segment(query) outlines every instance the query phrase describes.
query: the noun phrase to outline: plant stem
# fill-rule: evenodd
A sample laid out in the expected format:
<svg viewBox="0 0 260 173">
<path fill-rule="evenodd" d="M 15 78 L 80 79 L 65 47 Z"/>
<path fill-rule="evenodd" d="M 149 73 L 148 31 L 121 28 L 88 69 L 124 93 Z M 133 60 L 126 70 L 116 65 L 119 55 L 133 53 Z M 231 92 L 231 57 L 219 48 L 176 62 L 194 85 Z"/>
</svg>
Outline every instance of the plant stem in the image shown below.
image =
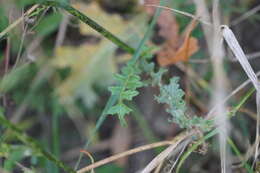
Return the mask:
<svg viewBox="0 0 260 173">
<path fill-rule="evenodd" d="M 181 170 L 180 169 L 184 162 L 193 151 L 197 149 L 196 148 L 208 139 L 218 134 L 218 127 L 210 132 L 205 136 L 193 145 L 184 153 L 180 160 L 176 169 L 176 173 L 177 173 Z M 228 118 L 231 118 L 242 106 L 249 98 L 254 92 L 256 90 L 253 88 L 249 90 L 239 103 L 235 105 L 231 111 L 227 114 Z"/>
<path fill-rule="evenodd" d="M 53 153 L 58 159 L 60 155 L 60 151 L 59 134 L 59 115 L 56 113 L 55 112 L 52 116 L 52 141 Z M 53 172 L 54 173 L 59 173 L 59 170 L 57 166 L 55 166 Z"/>
<path fill-rule="evenodd" d="M 132 55 L 135 51 L 136 50 L 125 43 L 120 39 L 110 32 L 93 20 L 81 12 L 71 6 L 67 3 L 60 2 L 56 1 L 49 1 L 49 0 L 41 4 L 48 6 L 57 7 L 65 10 L 72 15 L 86 24 L 98 32 L 106 38 L 111 41 L 119 47 Z"/>
<path fill-rule="evenodd" d="M 121 48 L 132 54 L 134 54 L 131 60 L 134 64 L 136 63 L 141 56 L 142 52 L 142 49 L 145 43 L 149 38 L 153 28 L 160 14 L 161 10 L 162 9 L 157 9 L 155 14 L 143 38 L 140 42 L 138 46 L 137 51 L 126 44 L 120 41 L 120 42 L 115 41 L 115 40 L 119 40 L 117 37 L 112 34 L 108 34 L 109 32 L 92 20 L 83 14 L 72 7 L 64 4 L 62 4 L 66 6 L 61 8 L 63 8 L 73 15 L 78 18 L 85 23 L 90 26 L 97 31 L 117 45 Z M 95 134 L 98 130 L 106 118 L 107 116 L 107 112 L 109 109 L 111 107 L 116 103 L 119 97 L 119 95 L 111 95 L 99 119 L 98 120 L 94 130 L 93 130 L 89 139 L 86 143 L 84 147 L 85 151 L 86 150 Z M 81 153 L 77 162 L 75 166 L 75 170 L 77 170 L 83 155 Z M 161 1 L 160 4 L 164 4 L 164 1 Z M 54 5 L 56 4 L 55 2 Z"/>
<path fill-rule="evenodd" d="M 32 138 L 23 133 L 23 131 L 19 129 L 13 124 L 3 116 L 0 115 L 0 124 L 4 126 L 5 126 L 10 129 L 19 140 L 25 144 L 31 147 L 34 151 L 39 153 L 44 157 L 55 164 L 57 166 L 61 168 L 66 172 L 71 173 L 75 173 L 75 171 L 71 168 L 63 163 L 63 162 L 59 160 L 52 154 L 48 152 L 41 147 L 39 143 Z"/>
<path fill-rule="evenodd" d="M 90 144 L 96 133 L 98 131 L 102 124 L 105 120 L 108 115 L 107 116 L 107 112 L 111 106 L 112 107 L 115 104 L 118 99 L 118 96 L 116 95 L 111 95 L 109 99 L 106 104 L 106 105 L 101 114 L 96 124 L 94 129 L 91 133 L 89 138 L 84 146 L 84 148 L 82 149 L 86 150 Z M 83 155 L 81 152 L 74 168 L 76 170 L 77 170 L 81 160 L 83 156 Z"/>
</svg>

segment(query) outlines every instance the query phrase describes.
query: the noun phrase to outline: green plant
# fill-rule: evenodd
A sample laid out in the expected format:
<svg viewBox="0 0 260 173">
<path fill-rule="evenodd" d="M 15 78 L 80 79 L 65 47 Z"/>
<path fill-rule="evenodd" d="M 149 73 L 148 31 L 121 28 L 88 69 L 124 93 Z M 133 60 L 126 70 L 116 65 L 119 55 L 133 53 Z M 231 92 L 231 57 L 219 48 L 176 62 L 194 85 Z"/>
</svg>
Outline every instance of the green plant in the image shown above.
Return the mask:
<svg viewBox="0 0 260 173">
<path fill-rule="evenodd" d="M 168 105 L 168 107 L 166 111 L 171 114 L 172 118 L 171 117 L 170 121 L 178 124 L 181 128 L 190 129 L 194 127 L 196 127 L 204 131 L 207 131 L 211 129 L 214 123 L 210 120 L 205 120 L 204 118 L 196 116 L 191 116 L 187 115 L 187 108 L 185 102 L 183 99 L 185 93 L 184 92 L 179 86 L 178 81 L 179 83 L 179 78 L 175 77 L 173 77 L 172 79 L 171 77 L 169 84 L 163 85 L 160 81 L 159 85 L 160 89 L 160 94 L 154 98 L 160 103 L 164 103 Z"/>
<path fill-rule="evenodd" d="M 141 81 L 141 77 L 138 75 L 141 73 L 141 69 L 140 69 L 134 64 L 130 62 L 124 68 L 123 66 L 122 73 L 120 74 L 116 74 L 115 77 L 119 84 L 118 86 L 110 87 L 109 90 L 110 90 L 112 95 L 114 95 L 118 97 L 118 102 L 108 110 L 107 114 L 118 114 L 120 122 L 124 125 L 126 125 L 126 123 L 124 117 L 125 115 L 130 113 L 132 110 L 123 102 L 126 101 L 132 101 L 133 97 L 137 96 L 140 93 L 136 90 L 144 85 Z"/>
<path fill-rule="evenodd" d="M 213 125 L 212 120 L 207 120 L 201 117 L 194 115 L 190 115 L 184 99 L 185 92 L 180 88 L 178 77 L 173 77 L 169 79 L 164 78 L 164 74 L 166 74 L 168 70 L 156 66 L 152 61 L 153 53 L 153 49 L 146 46 L 146 42 L 150 37 L 158 16 L 161 10 L 158 9 L 149 26 L 145 35 L 138 45 L 137 49 L 133 48 L 88 17 L 68 4 L 67 1 L 41 1 L 41 6 L 28 16 L 30 18 L 39 16 L 43 11 L 49 7 L 61 8 L 65 10 L 97 31 L 125 51 L 133 55 L 132 59 L 127 62 L 122 68 L 121 72 L 115 75 L 116 85 L 109 88 L 111 95 L 96 124 L 85 146 L 85 150 L 108 115 L 116 115 L 123 126 L 126 125 L 125 116 L 133 111 L 130 106 L 134 98 L 139 95 L 139 88 L 144 87 L 151 86 L 159 88 L 160 93 L 154 97 L 156 101 L 167 106 L 166 110 L 170 115 L 170 122 L 176 123 L 182 128 L 190 132 L 195 129 L 202 133 L 209 132 L 209 133 L 200 140 L 193 146 L 184 154 L 177 168 L 178 171 L 182 164 L 189 155 L 201 144 L 206 140 L 218 133 L 217 130 L 209 131 L 213 129 Z M 66 165 L 57 158 L 60 154 L 60 148 L 59 139 L 60 135 L 59 131 L 60 115 L 65 112 L 63 105 L 60 105 L 48 80 L 52 75 L 46 73 L 44 78 L 32 85 L 28 92 L 21 93 L 19 89 L 23 86 L 19 83 L 29 83 L 34 76 L 34 73 L 38 72 L 42 65 L 35 63 L 16 68 L 9 74 L 4 77 L 0 84 L 0 90 L 6 92 L 0 96 L 10 91 L 15 96 L 14 99 L 17 104 L 24 101 L 36 110 L 42 113 L 47 113 L 43 110 L 49 109 L 48 113 L 52 114 L 52 151 L 54 155 L 48 152 L 36 141 L 30 137 L 24 134 L 22 130 L 8 120 L 2 114 L 0 117 L 0 123 L 4 128 L 0 128 L 1 132 L 4 131 L 4 135 L 1 136 L 0 155 L 6 158 L 9 157 L 6 161 L 7 169 L 11 171 L 14 167 L 14 163 L 20 161 L 23 156 L 20 152 L 26 149 L 33 150 L 32 157 L 41 157 L 55 164 L 51 168 L 53 172 L 59 172 L 59 168 L 72 172 L 77 169 L 81 159 L 82 154 L 77 163 L 74 170 Z M 59 23 L 61 22 L 62 16 L 57 13 L 50 13 L 42 20 L 42 24 L 34 28 L 38 36 L 45 37 L 57 29 Z M 15 151 L 14 146 L 4 139 L 7 132 L 5 128 L 11 131 L 18 140 L 23 143 L 20 148 Z M 234 115 L 242 105 L 249 97 L 246 97 L 230 112 L 230 116 Z M 239 155 L 239 150 L 231 143 L 235 152 Z M 153 141 L 154 139 L 150 132 L 146 132 L 146 133 Z M 51 22 L 51 25 L 47 30 L 44 26 Z M 148 126 L 147 124 L 139 122 L 141 126 Z M 61 69 L 60 72 L 64 72 L 67 69 Z M 58 76 L 62 78 L 61 76 L 66 76 L 65 72 L 64 74 Z M 91 65 L 95 68 L 95 63 Z M 254 92 L 250 90 L 250 95 Z M 144 81 L 143 75 L 146 77 Z M 87 89 L 83 87 L 87 93 Z M 13 151 L 13 155 L 9 154 Z M 107 53 L 102 53 L 103 56 Z"/>
</svg>

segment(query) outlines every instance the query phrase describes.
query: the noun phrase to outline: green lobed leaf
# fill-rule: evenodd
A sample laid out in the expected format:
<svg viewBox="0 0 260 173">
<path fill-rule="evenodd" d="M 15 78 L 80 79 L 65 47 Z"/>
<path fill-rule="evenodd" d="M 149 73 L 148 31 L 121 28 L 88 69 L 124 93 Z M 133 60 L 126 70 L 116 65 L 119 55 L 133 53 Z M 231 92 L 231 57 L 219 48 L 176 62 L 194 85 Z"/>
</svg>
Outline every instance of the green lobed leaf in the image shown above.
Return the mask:
<svg viewBox="0 0 260 173">
<path fill-rule="evenodd" d="M 118 115 L 120 122 L 122 125 L 126 125 L 126 120 L 125 122 L 124 116 L 128 114 L 133 110 L 131 109 L 124 104 L 123 103 L 120 103 L 116 104 L 117 105 L 111 107 L 108 111 L 107 113 L 113 115 Z"/>
<path fill-rule="evenodd" d="M 172 115 L 171 116 L 170 122 L 172 122 L 176 123 L 182 128 L 187 128 L 189 129 L 193 127 L 197 127 L 203 130 L 203 131 L 207 131 L 211 129 L 209 128 L 212 127 L 212 122 L 208 120 L 206 120 L 200 117 L 194 116 L 190 116 L 186 115 L 186 106 L 185 102 L 183 98 L 185 94 L 183 90 L 180 87 L 178 83 L 179 82 L 179 78 L 175 77 L 171 78 L 169 84 L 163 85 L 161 82 L 162 76 L 164 72 L 159 70 L 158 74 L 154 74 L 155 77 L 157 77 L 156 81 L 159 81 L 160 93 L 158 96 L 154 96 L 157 101 L 157 102 L 167 104 L 169 107 L 165 110 Z"/>
<path fill-rule="evenodd" d="M 134 97 L 138 95 L 140 93 L 138 91 L 134 90 L 128 90 L 126 91 L 121 94 L 121 98 L 125 100 L 131 101 L 133 98 Z"/>
</svg>

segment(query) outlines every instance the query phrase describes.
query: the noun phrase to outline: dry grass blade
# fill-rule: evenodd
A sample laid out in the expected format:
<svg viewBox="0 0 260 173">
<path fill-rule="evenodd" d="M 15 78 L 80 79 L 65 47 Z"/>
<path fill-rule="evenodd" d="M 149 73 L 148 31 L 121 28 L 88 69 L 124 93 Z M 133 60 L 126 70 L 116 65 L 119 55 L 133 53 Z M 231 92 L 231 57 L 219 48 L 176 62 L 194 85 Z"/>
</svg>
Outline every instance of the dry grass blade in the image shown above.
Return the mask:
<svg viewBox="0 0 260 173">
<path fill-rule="evenodd" d="M 151 149 L 158 147 L 170 145 L 176 145 L 176 146 L 186 138 L 192 134 L 189 133 L 182 133 L 176 137 L 172 140 L 159 142 L 146 145 L 135 148 L 121 153 L 115 155 L 104 159 L 95 163 L 85 167 L 77 171 L 77 173 L 82 173 L 86 172 L 103 165 L 114 161 L 127 156 L 143 151 Z"/>
<path fill-rule="evenodd" d="M 256 75 L 249 62 L 246 57 L 246 56 L 238 42 L 235 36 L 232 31 L 228 26 L 224 25 L 221 26 L 223 35 L 230 49 L 231 49 L 235 56 L 238 60 L 249 78 L 252 82 L 257 91 L 258 89 L 258 80 Z"/>
<path fill-rule="evenodd" d="M 83 150 L 79 151 L 87 155 L 90 159 L 92 164 L 95 162 L 93 157 L 89 152 L 85 150 Z M 91 169 L 91 173 L 95 173 L 94 169 L 95 168 Z"/>
<path fill-rule="evenodd" d="M 257 6 L 245 13 L 241 16 L 231 22 L 232 27 L 233 26 L 238 24 L 245 20 L 256 13 L 260 10 L 260 5 Z"/>
<path fill-rule="evenodd" d="M 210 26 L 212 26 L 212 24 L 203 20 L 202 20 L 198 17 L 190 13 L 175 9 L 163 6 L 150 4 L 145 4 L 145 6 L 149 6 L 153 7 L 160 8 L 171 11 L 175 12 L 175 13 L 183 15 L 191 18 L 195 20 L 197 20 L 203 24 Z"/>
<path fill-rule="evenodd" d="M 260 112 L 260 89 L 258 79 L 256 74 L 252 68 L 246 57 L 246 56 L 238 42 L 236 38 L 231 29 L 230 30 L 228 26 L 223 25 L 221 28 L 222 28 L 222 33 L 230 49 L 231 49 L 235 56 L 238 60 L 249 78 L 253 84 L 257 92 L 256 94 L 257 110 L 257 114 L 256 133 L 256 137 L 255 160 L 256 161 L 258 154 L 259 140 L 259 136 Z"/>
<path fill-rule="evenodd" d="M 0 33 L 0 38 L 1 38 L 9 32 L 15 27 L 23 21 L 25 16 L 30 15 L 33 11 L 39 7 L 39 5 L 35 5 L 33 6 L 22 16 L 13 23 L 10 25 L 4 30 Z"/>
<path fill-rule="evenodd" d="M 240 85 L 235 89 L 227 96 L 222 100 L 223 101 L 219 103 L 212 108 L 209 112 L 206 117 L 206 119 L 211 119 L 215 112 L 218 106 L 220 106 L 220 105 L 225 103 L 226 102 L 233 96 L 243 89 L 249 84 L 251 83 L 251 80 L 249 79 L 247 80 Z M 255 74 L 258 76 L 260 76 L 260 71 L 259 71 Z"/>
<path fill-rule="evenodd" d="M 196 7 L 196 15 L 201 17 L 201 21 L 202 20 L 208 23 L 211 23 L 211 17 L 209 11 L 207 7 L 207 2 L 206 4 L 205 0 L 193 0 L 194 3 Z M 206 41 L 209 49 L 211 53 L 212 49 L 212 28 L 210 28 L 206 25 L 202 25 L 203 33 L 204 31 Z"/>
<path fill-rule="evenodd" d="M 157 167 L 166 157 L 170 155 L 173 150 L 176 149 L 177 146 L 185 140 L 190 140 L 190 138 L 189 138 L 192 134 L 192 132 L 189 133 L 185 132 L 181 134 L 174 138 L 174 140 L 172 144 L 166 149 L 153 159 L 144 169 L 141 173 L 149 173 Z"/>
<path fill-rule="evenodd" d="M 221 35 L 220 30 L 219 31 L 221 21 L 220 18 L 221 18 L 219 8 L 219 0 L 214 0 L 213 3 L 213 10 L 212 15 L 214 28 L 213 31 L 213 42 L 211 54 L 211 58 L 214 74 L 214 84 L 213 95 L 211 99 L 211 105 L 215 105 L 222 102 L 222 101 L 225 97 L 227 88 L 227 80 L 224 68 L 223 60 L 225 52 L 222 45 L 221 39 L 222 39 Z M 216 113 L 217 111 L 217 116 L 214 120 L 215 125 L 220 128 L 219 129 L 219 136 L 218 134 L 219 145 L 221 164 L 221 171 L 222 173 L 231 172 L 230 166 L 229 163 L 230 158 L 230 154 L 227 149 L 227 140 L 229 133 L 230 127 L 228 117 L 226 116 L 227 108 L 225 104 L 219 104 L 221 105 L 217 107 Z"/>
</svg>

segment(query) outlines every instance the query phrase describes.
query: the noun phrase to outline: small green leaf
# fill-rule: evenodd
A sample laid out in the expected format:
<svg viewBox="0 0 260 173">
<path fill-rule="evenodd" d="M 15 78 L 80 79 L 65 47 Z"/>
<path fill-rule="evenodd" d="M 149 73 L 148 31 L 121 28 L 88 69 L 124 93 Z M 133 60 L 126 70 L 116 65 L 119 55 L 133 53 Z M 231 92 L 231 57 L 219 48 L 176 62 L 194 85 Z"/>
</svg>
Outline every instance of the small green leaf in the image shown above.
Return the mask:
<svg viewBox="0 0 260 173">
<path fill-rule="evenodd" d="M 117 105 L 113 106 L 109 109 L 107 113 L 113 115 L 119 114 L 118 115 L 119 119 L 121 124 L 124 125 L 126 125 L 126 122 L 124 118 L 125 115 L 130 113 L 133 110 L 131 109 L 124 104 L 122 103 L 118 103 Z"/>
<path fill-rule="evenodd" d="M 168 108 L 165 110 L 172 115 L 171 116 L 170 122 L 172 122 L 176 123 L 182 128 L 187 128 L 189 129 L 193 127 L 198 127 L 204 131 L 208 131 L 212 125 L 211 122 L 200 117 L 194 116 L 190 116 L 186 115 L 186 104 L 183 98 L 185 94 L 183 90 L 180 87 L 178 83 L 179 82 L 179 78 L 175 77 L 171 79 L 170 78 L 170 83 L 167 85 L 163 85 L 161 82 L 161 77 L 163 73 L 163 69 L 160 73 L 160 71 L 156 74 L 154 74 L 156 81 L 160 81 L 158 85 L 159 85 L 160 89 L 160 93 L 157 97 L 156 95 L 155 98 L 159 103 L 163 103 L 168 105 Z"/>
<path fill-rule="evenodd" d="M 122 86 L 111 86 L 113 87 L 109 87 L 109 91 L 113 94 L 111 95 L 115 95 L 120 94 L 118 93 L 122 90 Z"/>
<path fill-rule="evenodd" d="M 138 91 L 132 90 L 128 90 L 124 92 L 121 94 L 121 99 L 123 99 L 131 101 L 133 98 L 134 97 L 138 95 L 140 93 Z"/>
<path fill-rule="evenodd" d="M 125 80 L 125 76 L 124 76 L 120 74 L 115 74 L 114 76 L 116 80 L 123 83 Z"/>
<path fill-rule="evenodd" d="M 134 90 L 143 86 L 143 82 L 142 84 L 141 79 L 138 75 L 132 75 L 130 76 L 129 76 L 126 87 L 127 89 L 131 89 Z"/>
</svg>

